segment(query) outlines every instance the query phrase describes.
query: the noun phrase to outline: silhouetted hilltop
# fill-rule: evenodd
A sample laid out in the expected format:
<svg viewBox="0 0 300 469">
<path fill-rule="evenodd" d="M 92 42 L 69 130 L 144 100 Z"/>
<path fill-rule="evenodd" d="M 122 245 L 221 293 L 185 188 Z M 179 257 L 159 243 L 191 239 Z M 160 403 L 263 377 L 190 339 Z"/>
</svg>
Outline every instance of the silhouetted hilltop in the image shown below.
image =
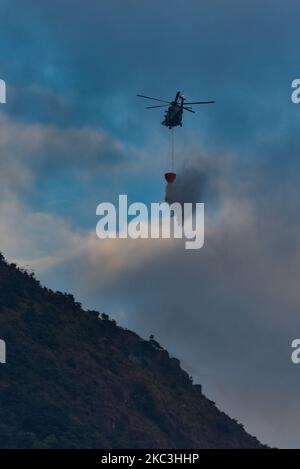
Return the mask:
<svg viewBox="0 0 300 469">
<path fill-rule="evenodd" d="M 0 264 L 0 337 L 7 342 L 7 363 L 0 365 L 0 448 L 214 448 L 261 448 L 257 439 L 247 434 L 241 425 L 218 410 L 213 403 L 204 396 L 199 385 L 193 385 L 190 376 L 181 369 L 179 360 L 173 358 L 152 338 L 147 342 L 131 331 L 120 328 L 105 313 L 100 317 L 96 311 L 84 311 L 72 296 L 42 288 L 34 277 L 13 265 L 8 265 L 1 255 Z"/>
</svg>

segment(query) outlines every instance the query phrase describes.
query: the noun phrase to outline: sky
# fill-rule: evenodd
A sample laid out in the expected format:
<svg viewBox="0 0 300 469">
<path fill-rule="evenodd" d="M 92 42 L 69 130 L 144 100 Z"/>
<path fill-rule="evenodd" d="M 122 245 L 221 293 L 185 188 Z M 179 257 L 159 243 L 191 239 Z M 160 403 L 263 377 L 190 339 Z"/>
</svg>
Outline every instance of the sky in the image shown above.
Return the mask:
<svg viewBox="0 0 300 469">
<path fill-rule="evenodd" d="M 299 172 L 300 168 L 299 107 L 291 102 L 291 81 L 300 76 L 298 46 L 300 4 L 295 0 L 201 0 L 100 0 L 0 0 L 0 77 L 7 83 L 7 104 L 0 106 L 0 248 L 6 258 L 34 271 L 42 283 L 54 289 L 72 292 L 85 307 L 105 311 L 123 326 L 134 330 L 146 338 L 151 334 L 176 357 L 221 409 L 244 424 L 245 428 L 265 443 L 279 447 L 299 447 L 300 435 L 298 396 L 300 368 L 291 363 L 291 340 L 300 337 L 300 300 L 298 282 L 300 275 Z M 164 172 L 169 169 L 170 132 L 161 126 L 162 110 L 145 111 L 147 103 L 136 97 L 137 93 L 172 99 L 179 89 L 191 100 L 216 99 L 216 105 L 198 108 L 196 114 L 185 113 L 183 128 L 175 131 L 175 165 L 178 178 L 205 207 L 205 245 L 200 251 L 187 251 L 179 240 L 98 240 L 95 235 L 97 205 L 102 201 L 117 202 L 119 194 L 128 194 L 129 202 L 160 202 L 165 196 Z"/>
</svg>

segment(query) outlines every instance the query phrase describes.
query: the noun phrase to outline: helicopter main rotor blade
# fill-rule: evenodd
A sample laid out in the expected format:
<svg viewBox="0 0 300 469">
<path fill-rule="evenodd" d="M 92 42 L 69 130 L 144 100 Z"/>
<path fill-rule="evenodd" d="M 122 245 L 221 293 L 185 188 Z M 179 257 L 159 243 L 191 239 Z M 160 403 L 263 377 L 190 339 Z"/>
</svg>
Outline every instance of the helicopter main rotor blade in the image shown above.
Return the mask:
<svg viewBox="0 0 300 469">
<path fill-rule="evenodd" d="M 203 104 L 209 104 L 216 103 L 216 101 L 203 101 L 199 102 L 186 102 L 183 104 L 188 105 Z"/>
<path fill-rule="evenodd" d="M 137 94 L 138 97 L 140 97 L 148 99 L 157 101 L 166 103 L 170 104 L 170 101 L 168 101 L 161 99 L 151 97 L 143 95 Z"/>
<path fill-rule="evenodd" d="M 196 112 L 191 109 L 187 107 L 183 106 L 183 109 L 193 113 L 194 113 Z"/>
<path fill-rule="evenodd" d="M 169 105 L 170 104 L 165 104 L 163 105 L 151 106 L 147 106 L 146 109 L 152 109 L 157 108 L 168 107 Z"/>
</svg>

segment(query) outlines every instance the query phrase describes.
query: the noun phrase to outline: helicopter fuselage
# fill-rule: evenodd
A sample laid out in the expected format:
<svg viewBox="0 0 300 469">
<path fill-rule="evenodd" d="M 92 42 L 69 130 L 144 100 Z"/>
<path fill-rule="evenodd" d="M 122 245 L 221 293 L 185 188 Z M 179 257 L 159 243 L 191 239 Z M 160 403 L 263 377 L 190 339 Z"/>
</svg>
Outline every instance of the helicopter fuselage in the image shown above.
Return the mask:
<svg viewBox="0 0 300 469">
<path fill-rule="evenodd" d="M 178 98 L 181 99 L 181 103 L 178 102 L 178 99 L 172 102 L 168 109 L 165 113 L 165 117 L 163 121 L 162 120 L 162 124 L 170 129 L 177 126 L 182 126 L 183 108 L 183 104 L 184 102 L 182 98 Z"/>
<path fill-rule="evenodd" d="M 177 126 L 182 126 L 183 111 L 185 110 L 195 114 L 195 112 L 190 105 L 207 104 L 211 104 L 216 102 L 214 101 L 204 101 L 190 102 L 186 102 L 186 97 L 182 95 L 180 91 L 177 91 L 174 101 L 169 101 L 165 99 L 157 98 L 139 94 L 136 96 L 143 98 L 156 101 L 164 104 L 155 105 L 151 106 L 147 106 L 147 109 L 150 109 L 166 107 L 168 108 L 164 115 L 164 119 L 161 124 L 170 129 Z"/>
</svg>

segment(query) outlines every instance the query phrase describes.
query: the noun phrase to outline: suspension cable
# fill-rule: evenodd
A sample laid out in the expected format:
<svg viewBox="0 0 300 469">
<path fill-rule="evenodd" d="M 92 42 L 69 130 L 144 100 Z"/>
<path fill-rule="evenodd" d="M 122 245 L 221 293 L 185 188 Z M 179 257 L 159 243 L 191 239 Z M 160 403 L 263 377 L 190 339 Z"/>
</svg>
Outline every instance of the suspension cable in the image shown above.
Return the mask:
<svg viewBox="0 0 300 469">
<path fill-rule="evenodd" d="M 172 132 L 171 137 L 171 168 L 173 172 L 174 170 L 174 130 L 172 127 L 171 132 Z"/>
</svg>

